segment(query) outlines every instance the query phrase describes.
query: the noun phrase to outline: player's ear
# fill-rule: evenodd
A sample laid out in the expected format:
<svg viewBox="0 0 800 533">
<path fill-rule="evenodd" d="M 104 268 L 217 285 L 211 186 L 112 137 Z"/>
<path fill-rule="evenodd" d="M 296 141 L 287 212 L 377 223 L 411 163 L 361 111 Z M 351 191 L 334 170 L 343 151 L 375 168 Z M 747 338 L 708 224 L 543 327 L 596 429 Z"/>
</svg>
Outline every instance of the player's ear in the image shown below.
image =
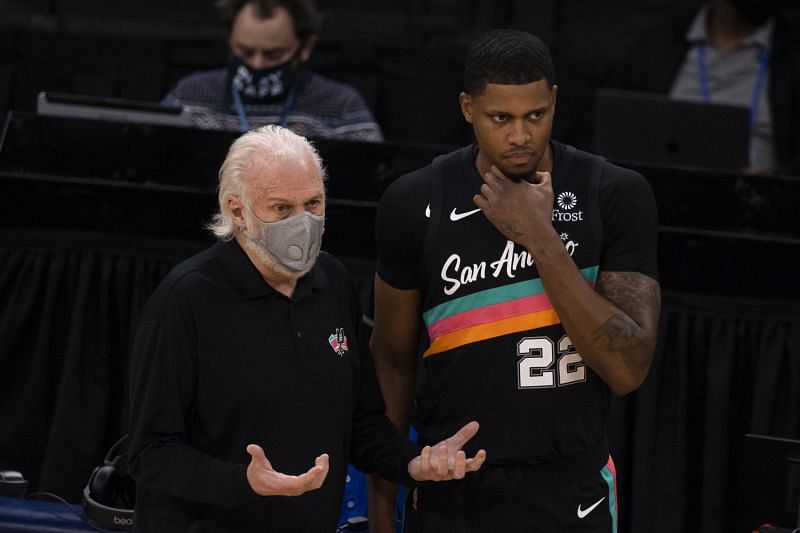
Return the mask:
<svg viewBox="0 0 800 533">
<path fill-rule="evenodd" d="M 463 115 L 466 121 L 471 124 L 473 123 L 473 112 L 472 99 L 470 95 L 465 92 L 461 92 L 459 96 L 460 107 Z"/>
</svg>

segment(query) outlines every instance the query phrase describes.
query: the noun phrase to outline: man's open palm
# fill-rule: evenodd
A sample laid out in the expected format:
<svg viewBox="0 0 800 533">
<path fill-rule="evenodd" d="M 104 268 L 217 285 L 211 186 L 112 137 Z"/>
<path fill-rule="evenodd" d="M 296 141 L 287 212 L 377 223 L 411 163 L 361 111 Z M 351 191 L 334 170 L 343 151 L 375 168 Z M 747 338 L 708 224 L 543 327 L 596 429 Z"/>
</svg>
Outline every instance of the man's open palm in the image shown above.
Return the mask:
<svg viewBox="0 0 800 533">
<path fill-rule="evenodd" d="M 266 457 L 262 448 L 254 444 L 249 444 L 246 451 L 251 455 L 251 461 L 247 469 L 247 479 L 253 491 L 262 496 L 298 496 L 306 492 L 320 488 L 324 481 L 329 470 L 329 458 L 327 454 L 322 454 L 316 458 L 315 465 L 306 472 L 296 476 L 283 474 L 274 470 L 270 462 Z"/>
</svg>

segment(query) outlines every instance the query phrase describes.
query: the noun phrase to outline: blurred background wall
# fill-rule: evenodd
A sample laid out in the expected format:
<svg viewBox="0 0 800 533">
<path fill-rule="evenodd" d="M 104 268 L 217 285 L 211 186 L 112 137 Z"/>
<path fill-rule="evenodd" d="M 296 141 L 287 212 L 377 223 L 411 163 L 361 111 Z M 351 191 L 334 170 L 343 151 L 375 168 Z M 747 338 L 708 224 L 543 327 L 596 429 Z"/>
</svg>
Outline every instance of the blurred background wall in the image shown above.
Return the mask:
<svg viewBox="0 0 800 533">
<path fill-rule="evenodd" d="M 556 136 L 581 145 L 586 139 L 581 130 L 593 90 L 625 56 L 625 51 L 637 36 L 667 19 L 692 13 L 701 3 L 697 0 L 613 0 L 595 3 L 572 0 L 319 0 L 324 17 L 323 31 L 311 65 L 322 73 L 355 85 L 363 93 L 389 140 L 460 144 L 468 134 L 459 116 L 457 104 L 465 46 L 479 33 L 495 27 L 509 27 L 529 30 L 542 37 L 554 54 L 560 86 Z M 131 2 L 92 0 L 0 0 L 0 109 L 33 109 L 37 91 L 45 90 L 158 101 L 181 76 L 198 69 L 222 66 L 226 59 L 224 33 L 211 2 L 194 0 L 144 1 Z"/>
</svg>

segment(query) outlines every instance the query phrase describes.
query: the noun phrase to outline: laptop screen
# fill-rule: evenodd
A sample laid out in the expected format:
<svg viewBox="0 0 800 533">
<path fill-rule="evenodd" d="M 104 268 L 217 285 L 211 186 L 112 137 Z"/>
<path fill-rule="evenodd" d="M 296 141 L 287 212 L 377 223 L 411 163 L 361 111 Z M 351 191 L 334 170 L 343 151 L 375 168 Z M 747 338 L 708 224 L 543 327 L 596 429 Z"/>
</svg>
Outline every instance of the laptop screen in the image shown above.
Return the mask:
<svg viewBox="0 0 800 533">
<path fill-rule="evenodd" d="M 192 126 L 191 117 L 182 107 L 160 105 L 158 102 L 139 101 L 117 98 L 46 92 L 40 92 L 37 97 L 37 114 L 41 115 L 85 119 L 116 121 L 171 126 Z"/>
<path fill-rule="evenodd" d="M 748 166 L 749 156 L 749 125 L 747 108 L 725 105 L 673 100 L 666 95 L 605 89 L 596 92 L 594 123 L 594 151 L 614 161 L 735 171 L 740 171 Z"/>
</svg>

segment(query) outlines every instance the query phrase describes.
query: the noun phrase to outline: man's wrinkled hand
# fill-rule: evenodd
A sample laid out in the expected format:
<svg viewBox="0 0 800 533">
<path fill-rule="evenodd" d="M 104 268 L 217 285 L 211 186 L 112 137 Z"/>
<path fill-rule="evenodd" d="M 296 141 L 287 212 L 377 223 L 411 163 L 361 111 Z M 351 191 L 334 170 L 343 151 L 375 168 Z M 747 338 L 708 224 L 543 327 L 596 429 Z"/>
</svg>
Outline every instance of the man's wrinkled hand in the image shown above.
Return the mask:
<svg viewBox="0 0 800 533">
<path fill-rule="evenodd" d="M 249 444 L 246 451 L 251 455 L 251 461 L 247 469 L 247 479 L 254 492 L 263 496 L 298 496 L 304 493 L 321 487 L 329 470 L 329 458 L 327 454 L 322 454 L 316 458 L 315 465 L 306 472 L 296 476 L 283 474 L 274 470 L 270 462 L 266 457 L 262 448 L 254 444 Z"/>
</svg>

